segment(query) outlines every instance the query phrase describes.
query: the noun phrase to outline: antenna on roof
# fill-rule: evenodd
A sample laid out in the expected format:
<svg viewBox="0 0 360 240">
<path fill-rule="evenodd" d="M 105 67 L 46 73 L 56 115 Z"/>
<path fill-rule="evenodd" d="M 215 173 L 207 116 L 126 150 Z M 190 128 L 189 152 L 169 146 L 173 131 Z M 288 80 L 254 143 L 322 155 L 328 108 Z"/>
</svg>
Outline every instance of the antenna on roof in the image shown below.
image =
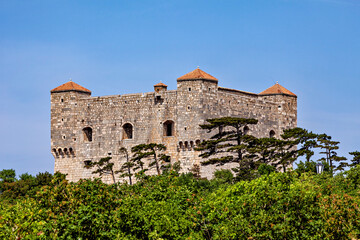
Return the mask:
<svg viewBox="0 0 360 240">
<path fill-rule="evenodd" d="M 197 69 L 199 69 L 199 66 L 197 66 Z"/>
<path fill-rule="evenodd" d="M 277 84 L 279 84 L 277 80 L 276 83 Z"/>
<path fill-rule="evenodd" d="M 70 79 L 68 80 L 72 82 L 72 78 L 68 78 Z"/>
</svg>

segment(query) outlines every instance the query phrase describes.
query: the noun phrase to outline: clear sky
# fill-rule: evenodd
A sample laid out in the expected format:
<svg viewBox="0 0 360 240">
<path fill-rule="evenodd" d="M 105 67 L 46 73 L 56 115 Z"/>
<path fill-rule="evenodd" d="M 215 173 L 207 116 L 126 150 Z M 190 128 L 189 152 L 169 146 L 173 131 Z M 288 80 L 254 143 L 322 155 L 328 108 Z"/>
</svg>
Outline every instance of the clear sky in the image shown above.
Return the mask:
<svg viewBox="0 0 360 240">
<path fill-rule="evenodd" d="M 360 0 L 150 0 L 146 1 L 96 0 L 71 1 L 61 0 L 0 0 L 0 169 L 13 168 L 19 174 L 27 172 L 34 174 L 45 171 L 53 172 L 54 159 L 50 153 L 50 90 L 66 82 L 71 78 L 75 82 L 91 90 L 94 96 L 130 93 L 149 92 L 160 80 L 168 85 L 170 89 L 176 89 L 176 78 L 198 67 L 219 79 L 220 86 L 258 93 L 273 85 L 277 81 L 286 88 L 298 95 L 298 126 L 320 133 L 326 133 L 341 142 L 339 154 L 349 157 L 348 151 L 360 150 Z"/>
</svg>

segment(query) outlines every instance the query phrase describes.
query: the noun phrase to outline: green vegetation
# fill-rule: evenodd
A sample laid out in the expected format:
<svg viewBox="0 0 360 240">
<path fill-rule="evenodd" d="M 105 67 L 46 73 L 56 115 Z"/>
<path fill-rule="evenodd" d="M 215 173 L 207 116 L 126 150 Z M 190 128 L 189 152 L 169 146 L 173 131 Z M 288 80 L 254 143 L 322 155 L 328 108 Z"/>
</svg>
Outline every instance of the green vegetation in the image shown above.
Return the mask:
<svg viewBox="0 0 360 240">
<path fill-rule="evenodd" d="M 60 173 L 53 176 L 51 182 L 39 188 L 31 188 L 24 194 L 1 194 L 0 211 L 0 239 L 358 239 L 360 235 L 360 165 L 332 178 L 331 173 L 315 174 L 309 172 L 300 174 L 296 171 L 283 173 L 266 171 L 259 177 L 250 181 L 241 181 L 234 183 L 231 172 L 227 170 L 216 171 L 216 178 L 210 180 L 194 178 L 191 173 L 185 174 L 169 171 L 159 176 L 150 176 L 132 185 L 124 184 L 107 185 L 98 180 L 82 180 L 76 183 L 69 183 Z"/>
<path fill-rule="evenodd" d="M 285 130 L 280 139 L 270 138 L 256 138 L 247 134 L 246 125 L 258 123 L 255 119 L 222 118 L 209 120 L 202 128 L 217 131 L 210 140 L 202 142 L 198 148 L 202 152 L 203 164 L 221 166 L 230 162 L 238 164 L 234 171 L 223 169 L 214 171 L 214 179 L 209 180 L 201 177 L 199 165 L 195 164 L 188 173 L 180 173 L 180 163 L 170 163 L 169 157 L 164 154 L 166 146 L 154 143 L 137 145 L 131 149 L 132 157 L 125 148 L 119 149 L 125 163 L 116 171 L 110 157 L 100 159 L 86 166 L 101 176 L 107 174 L 112 176 L 114 184 L 105 184 L 100 179 L 68 182 L 63 174 L 38 173 L 35 177 L 25 173 L 16 178 L 15 170 L 9 169 L 0 171 L 0 239 L 257 239 L 360 239 L 360 176 L 359 151 L 350 152 L 353 157 L 351 165 L 346 164 L 343 157 L 337 156 L 338 144 L 325 134 L 316 134 L 300 128 Z M 316 160 L 324 165 L 324 171 L 321 175 L 316 173 L 316 162 L 312 160 L 315 148 L 320 148 L 324 156 Z M 305 162 L 300 161 L 295 170 L 287 167 L 300 156 L 305 156 Z M 147 176 L 145 166 L 156 169 L 157 175 Z M 129 183 L 115 183 L 116 174 L 129 180 Z"/>
</svg>

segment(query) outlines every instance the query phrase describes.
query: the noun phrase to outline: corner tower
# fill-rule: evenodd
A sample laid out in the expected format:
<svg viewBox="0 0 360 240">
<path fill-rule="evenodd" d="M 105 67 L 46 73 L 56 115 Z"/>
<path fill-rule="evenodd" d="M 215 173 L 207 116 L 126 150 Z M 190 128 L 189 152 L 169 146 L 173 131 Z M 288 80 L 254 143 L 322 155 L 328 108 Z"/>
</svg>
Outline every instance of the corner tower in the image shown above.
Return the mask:
<svg viewBox="0 0 360 240">
<path fill-rule="evenodd" d="M 70 81 L 60 86 L 55 88 L 50 91 L 51 95 L 51 151 L 55 159 L 55 172 L 58 171 L 68 173 L 72 166 L 76 153 L 76 147 L 78 140 L 74 128 L 77 120 L 79 99 L 82 98 L 91 96 L 91 91 L 71 81 Z"/>
</svg>

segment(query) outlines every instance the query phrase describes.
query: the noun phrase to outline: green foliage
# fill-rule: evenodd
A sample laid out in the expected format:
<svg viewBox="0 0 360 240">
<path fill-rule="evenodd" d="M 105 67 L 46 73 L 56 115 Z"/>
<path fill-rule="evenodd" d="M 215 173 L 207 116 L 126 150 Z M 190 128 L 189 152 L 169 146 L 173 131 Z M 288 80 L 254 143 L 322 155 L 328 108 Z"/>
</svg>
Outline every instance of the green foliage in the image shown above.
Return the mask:
<svg viewBox="0 0 360 240">
<path fill-rule="evenodd" d="M 352 161 L 351 166 L 356 166 L 360 164 L 360 152 L 358 151 L 353 151 L 355 152 L 351 152 L 348 154 L 353 155 L 353 159 L 351 161 L 351 163 Z"/>
<path fill-rule="evenodd" d="M 358 239 L 360 235 L 360 198 L 359 191 L 360 167 L 358 166 L 344 173 L 333 177 L 328 174 L 317 175 L 304 173 L 300 175 L 292 172 L 263 174 L 258 178 L 251 181 L 242 181 L 232 184 L 230 171 L 216 171 L 214 180 L 198 179 L 194 178 L 191 173 L 180 174 L 172 170 L 159 176 L 149 176 L 142 181 L 132 185 L 124 184 L 106 185 L 99 180 L 84 180 L 74 183 L 68 182 L 63 175 L 56 174 L 48 185 L 39 188 L 34 196 L 22 197 L 12 204 L 0 200 L 0 239 Z"/>
<path fill-rule="evenodd" d="M 104 175 L 111 175 L 114 184 L 115 182 L 116 184 L 115 177 L 114 163 L 109 161 L 113 158 L 109 157 L 104 157 L 106 158 L 102 158 L 98 161 L 90 162 L 86 165 L 83 167 L 87 168 L 91 168 L 96 167 L 97 169 L 91 173 L 95 174 L 99 174 L 100 177 Z"/>
<path fill-rule="evenodd" d="M 274 172 L 276 172 L 276 168 L 274 166 L 267 164 L 262 163 L 262 164 L 259 165 L 258 169 L 258 173 L 261 175 L 268 175 Z"/>
<path fill-rule="evenodd" d="M 141 169 L 141 172 L 145 173 L 148 169 L 144 169 L 144 164 L 143 159 L 146 159 L 150 161 L 149 163 L 149 167 L 155 167 L 158 175 L 161 175 L 162 172 L 170 167 L 170 157 L 162 153 L 166 150 L 166 146 L 162 144 L 152 143 L 148 143 L 150 144 L 141 144 L 134 146 L 131 150 L 134 154 L 134 156 L 132 160 L 135 164 L 135 166 L 134 170 Z"/>
<path fill-rule="evenodd" d="M 222 169 L 220 170 L 216 170 L 214 173 L 215 180 L 217 180 L 222 183 L 232 183 L 234 179 L 234 177 L 231 171 L 226 169 Z"/>
<path fill-rule="evenodd" d="M 4 170 L 0 171 L 0 182 L 14 182 L 16 179 L 16 174 L 14 169 L 2 169 Z"/>
<path fill-rule="evenodd" d="M 209 131 L 216 130 L 218 131 L 209 140 L 202 142 L 196 150 L 203 151 L 199 156 L 203 158 L 207 158 L 207 160 L 201 162 L 202 165 L 214 165 L 221 166 L 228 163 L 235 163 L 239 166 L 232 170 L 237 174 L 237 179 L 252 179 L 253 177 L 252 171 L 255 163 L 252 154 L 249 150 L 254 137 L 245 134 L 245 127 L 252 124 L 257 124 L 258 120 L 253 119 L 230 117 L 225 117 L 221 118 L 207 119 L 208 124 L 200 125 L 201 128 Z"/>
</svg>

